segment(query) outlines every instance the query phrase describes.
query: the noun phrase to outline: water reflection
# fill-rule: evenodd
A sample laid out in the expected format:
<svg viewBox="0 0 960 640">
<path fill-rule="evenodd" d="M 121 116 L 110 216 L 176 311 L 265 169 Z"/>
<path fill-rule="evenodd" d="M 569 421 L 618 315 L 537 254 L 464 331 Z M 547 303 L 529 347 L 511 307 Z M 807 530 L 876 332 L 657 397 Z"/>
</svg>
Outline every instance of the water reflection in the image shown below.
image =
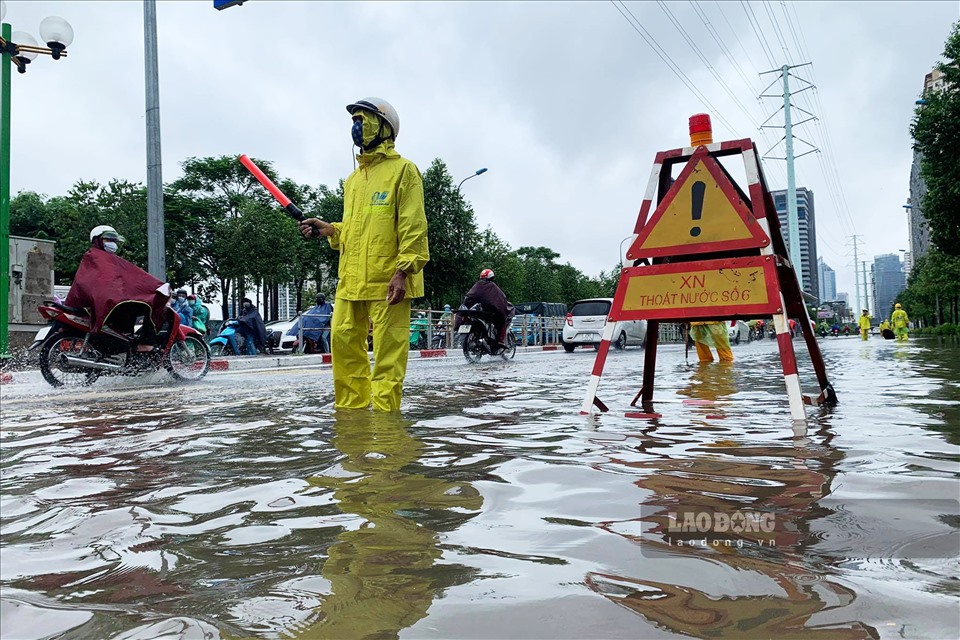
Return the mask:
<svg viewBox="0 0 960 640">
<path fill-rule="evenodd" d="M 410 423 L 396 414 L 362 411 L 337 411 L 333 444 L 345 456 L 340 465 L 327 474 L 306 479 L 312 485 L 331 489 L 341 511 L 359 516 L 365 520 L 359 527 L 342 532 L 330 549 L 321 574 L 330 582 L 332 594 L 320 605 L 321 616 L 317 623 L 300 631 L 303 638 L 389 638 L 424 617 L 439 588 L 448 582 L 432 568 L 441 555 L 438 532 L 426 526 L 423 519 L 413 517 L 432 510 L 452 510 L 470 515 L 482 506 L 482 497 L 470 484 L 429 477 L 412 471 L 409 466 L 421 456 L 424 444 L 409 434 Z M 473 576 L 462 570 L 453 583 L 467 582 Z"/>
<path fill-rule="evenodd" d="M 687 456 L 636 461 L 612 459 L 612 464 L 642 476 L 635 484 L 646 491 L 641 518 L 603 523 L 600 527 L 633 541 L 651 562 L 676 564 L 680 558 L 688 570 L 671 572 L 669 581 L 597 571 L 586 575 L 588 587 L 666 630 L 698 637 L 746 638 L 797 637 L 853 639 L 877 637 L 877 631 L 839 611 L 855 601 L 855 592 L 831 578 L 838 573 L 828 564 L 815 561 L 810 548 L 820 541 L 811 531 L 810 523 L 831 513 L 816 503 L 830 492 L 843 453 L 829 444 L 834 434 L 824 428 L 813 438 L 796 438 L 785 446 L 748 446 L 729 439 L 714 439 L 703 446 L 687 448 Z M 736 391 L 729 370 L 700 366 L 693 375 L 691 385 L 679 393 L 703 400 L 715 401 Z M 643 451 L 656 450 L 656 425 L 642 432 Z"/>
</svg>

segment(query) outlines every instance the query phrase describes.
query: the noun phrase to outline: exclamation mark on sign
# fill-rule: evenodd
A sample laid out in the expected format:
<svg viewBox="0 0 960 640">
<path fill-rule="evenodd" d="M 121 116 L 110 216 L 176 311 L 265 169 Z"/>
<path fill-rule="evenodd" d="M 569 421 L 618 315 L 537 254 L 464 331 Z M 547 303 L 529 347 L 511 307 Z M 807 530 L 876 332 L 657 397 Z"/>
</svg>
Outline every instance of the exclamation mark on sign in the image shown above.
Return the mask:
<svg viewBox="0 0 960 640">
<path fill-rule="evenodd" d="M 704 196 L 705 194 L 706 184 L 702 181 L 695 181 L 692 186 L 692 220 L 696 222 L 701 220 Z M 696 237 L 700 235 L 702 229 L 698 226 L 693 226 L 690 231 L 691 236 Z"/>
</svg>

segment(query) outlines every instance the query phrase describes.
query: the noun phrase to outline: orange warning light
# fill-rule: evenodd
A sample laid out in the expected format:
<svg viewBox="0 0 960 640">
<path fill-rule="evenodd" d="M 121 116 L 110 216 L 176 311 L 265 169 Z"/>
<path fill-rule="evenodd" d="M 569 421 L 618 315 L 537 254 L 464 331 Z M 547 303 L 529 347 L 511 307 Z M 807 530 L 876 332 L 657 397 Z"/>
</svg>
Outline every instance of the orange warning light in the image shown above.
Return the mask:
<svg viewBox="0 0 960 640">
<path fill-rule="evenodd" d="M 711 122 L 709 114 L 702 113 L 693 115 L 689 119 L 689 130 L 691 146 L 696 147 L 713 143 L 712 128 Z"/>
</svg>

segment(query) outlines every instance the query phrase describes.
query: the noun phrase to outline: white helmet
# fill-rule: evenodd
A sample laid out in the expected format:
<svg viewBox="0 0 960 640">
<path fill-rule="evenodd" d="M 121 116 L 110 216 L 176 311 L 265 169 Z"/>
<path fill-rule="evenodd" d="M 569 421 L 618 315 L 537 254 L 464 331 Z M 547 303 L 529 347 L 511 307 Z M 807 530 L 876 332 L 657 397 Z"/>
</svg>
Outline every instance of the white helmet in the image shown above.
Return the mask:
<svg viewBox="0 0 960 640">
<path fill-rule="evenodd" d="M 91 243 L 96 237 L 103 236 L 105 240 L 115 240 L 121 242 L 125 242 L 125 239 L 119 234 L 116 231 L 112 226 L 106 225 L 99 225 L 91 230 L 90 235 L 90 239 Z"/>
<path fill-rule="evenodd" d="M 390 103 L 380 98 L 374 97 L 367 97 L 346 106 L 347 111 L 352 114 L 359 109 L 363 109 L 381 116 L 390 126 L 392 130 L 394 140 L 398 136 L 400 127 L 400 121 L 398 113 Z"/>
</svg>

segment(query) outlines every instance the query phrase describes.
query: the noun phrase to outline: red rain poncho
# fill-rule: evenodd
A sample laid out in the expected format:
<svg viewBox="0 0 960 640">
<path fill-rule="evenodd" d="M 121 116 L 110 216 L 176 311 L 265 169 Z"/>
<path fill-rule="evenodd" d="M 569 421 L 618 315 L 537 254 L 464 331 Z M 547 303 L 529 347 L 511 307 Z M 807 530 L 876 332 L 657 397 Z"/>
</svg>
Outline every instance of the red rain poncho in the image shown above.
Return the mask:
<svg viewBox="0 0 960 640">
<path fill-rule="evenodd" d="M 122 313 L 126 321 L 134 315 L 142 315 L 152 323 L 155 329 L 159 329 L 164 321 L 164 310 L 170 297 L 169 286 L 132 263 L 99 248 L 91 247 L 83 256 L 65 302 L 67 306 L 87 309 L 90 313 L 92 331 L 98 333 L 120 303 L 128 303 Z M 111 321 L 111 326 L 119 330 L 132 330 L 132 327 L 115 327 Z"/>
</svg>

